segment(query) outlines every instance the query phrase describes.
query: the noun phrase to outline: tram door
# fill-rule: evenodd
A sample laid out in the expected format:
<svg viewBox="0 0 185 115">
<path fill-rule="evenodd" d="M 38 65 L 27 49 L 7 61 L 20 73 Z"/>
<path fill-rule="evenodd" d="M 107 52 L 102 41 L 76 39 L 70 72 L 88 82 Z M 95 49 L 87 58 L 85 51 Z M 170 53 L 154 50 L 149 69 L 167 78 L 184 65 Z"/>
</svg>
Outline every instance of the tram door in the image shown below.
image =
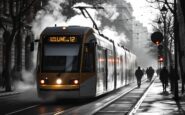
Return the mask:
<svg viewBox="0 0 185 115">
<path fill-rule="evenodd" d="M 105 92 L 107 91 L 108 87 L 108 59 L 107 50 L 104 48 L 100 46 L 97 47 L 98 51 L 98 60 L 99 58 L 98 65 L 98 74 L 99 78 L 98 76 L 98 81 L 99 85 L 98 90 Z"/>
<path fill-rule="evenodd" d="M 121 74 L 121 83 L 123 86 L 124 82 L 124 77 L 123 72 L 124 74 L 123 69 L 124 71 L 123 62 L 123 56 L 120 56 L 120 62 L 121 70 L 120 68 Z"/>
<path fill-rule="evenodd" d="M 108 53 L 106 48 L 105 53 L 105 77 L 104 75 L 105 81 L 105 89 L 107 92 L 108 86 Z"/>
<path fill-rule="evenodd" d="M 125 83 L 127 86 L 128 82 L 128 60 L 127 53 L 125 53 Z"/>
</svg>

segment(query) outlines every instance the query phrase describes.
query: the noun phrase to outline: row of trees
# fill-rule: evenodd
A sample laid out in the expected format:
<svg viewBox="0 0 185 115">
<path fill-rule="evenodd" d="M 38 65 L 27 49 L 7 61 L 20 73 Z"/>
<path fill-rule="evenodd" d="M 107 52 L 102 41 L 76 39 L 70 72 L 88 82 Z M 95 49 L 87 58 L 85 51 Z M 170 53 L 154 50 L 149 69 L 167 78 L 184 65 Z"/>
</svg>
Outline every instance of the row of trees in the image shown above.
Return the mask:
<svg viewBox="0 0 185 115">
<path fill-rule="evenodd" d="M 183 94 L 185 90 L 184 89 L 185 80 L 184 71 L 185 67 L 183 65 L 183 56 L 181 52 L 181 40 L 179 36 L 179 30 L 178 32 L 179 27 L 179 24 L 177 18 L 177 5 L 176 0 L 147 0 L 148 2 L 153 4 L 157 4 L 157 7 L 155 8 L 159 9 L 160 12 L 163 6 L 167 7 L 168 12 L 165 18 L 163 16 L 156 17 L 158 18 L 154 21 L 159 25 L 154 25 L 154 31 L 160 31 L 161 33 L 165 33 L 166 44 L 162 44 L 168 49 L 166 51 L 167 55 L 166 59 L 168 68 L 170 68 L 171 65 L 174 65 L 177 73 L 179 73 L 180 78 L 181 76 L 182 84 L 182 88 L 181 90 Z M 178 97 L 178 86 L 175 88 L 177 88 L 176 91 L 175 96 Z M 176 83 L 177 84 L 178 84 L 177 80 Z M 163 23 L 163 24 L 161 23 L 162 21 Z M 161 14 L 162 15 L 162 11 Z M 177 75 L 176 77 L 178 77 Z"/>
</svg>

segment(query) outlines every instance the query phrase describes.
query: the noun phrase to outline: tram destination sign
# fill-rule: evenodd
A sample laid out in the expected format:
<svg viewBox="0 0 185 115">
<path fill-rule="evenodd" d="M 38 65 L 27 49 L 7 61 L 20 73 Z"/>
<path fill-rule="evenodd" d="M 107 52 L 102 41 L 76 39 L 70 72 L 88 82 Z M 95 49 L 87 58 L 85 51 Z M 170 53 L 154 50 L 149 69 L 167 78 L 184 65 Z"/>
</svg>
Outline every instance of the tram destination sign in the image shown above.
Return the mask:
<svg viewBox="0 0 185 115">
<path fill-rule="evenodd" d="M 76 35 L 72 36 L 49 36 L 47 40 L 47 42 L 52 43 L 75 43 L 79 42 L 79 36 L 74 36 Z"/>
</svg>

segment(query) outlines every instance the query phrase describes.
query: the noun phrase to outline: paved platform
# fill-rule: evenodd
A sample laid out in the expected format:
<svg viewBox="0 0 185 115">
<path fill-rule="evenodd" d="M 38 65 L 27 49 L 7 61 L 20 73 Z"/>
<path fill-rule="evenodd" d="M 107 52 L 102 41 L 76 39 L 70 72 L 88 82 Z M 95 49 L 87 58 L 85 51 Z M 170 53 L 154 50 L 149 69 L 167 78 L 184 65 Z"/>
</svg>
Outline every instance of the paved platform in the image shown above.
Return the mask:
<svg viewBox="0 0 185 115">
<path fill-rule="evenodd" d="M 167 88 L 167 92 L 163 92 L 162 85 L 159 79 L 160 78 L 156 78 L 154 83 L 147 95 L 145 99 L 143 101 L 138 110 L 137 110 L 135 115 L 185 115 L 185 99 L 183 98 L 180 99 L 182 100 L 176 101 L 172 99 L 173 95 L 170 92 L 169 87 Z"/>
</svg>

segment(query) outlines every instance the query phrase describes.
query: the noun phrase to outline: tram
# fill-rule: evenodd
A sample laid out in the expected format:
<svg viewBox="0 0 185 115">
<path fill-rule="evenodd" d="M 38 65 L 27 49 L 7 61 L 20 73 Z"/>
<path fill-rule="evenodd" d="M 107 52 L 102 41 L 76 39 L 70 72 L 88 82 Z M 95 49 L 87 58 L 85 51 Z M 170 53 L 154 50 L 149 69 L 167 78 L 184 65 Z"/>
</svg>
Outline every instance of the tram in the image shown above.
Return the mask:
<svg viewBox="0 0 185 115">
<path fill-rule="evenodd" d="M 38 50 L 36 72 L 36 76 L 38 96 L 42 98 L 62 98 L 60 99 L 69 98 L 91 98 L 96 97 L 124 86 L 134 82 L 134 72 L 136 68 L 136 56 L 126 49 L 120 46 L 112 40 L 97 33 L 92 28 L 88 27 L 74 26 L 70 26 L 66 27 L 48 27 L 44 29 L 40 36 Z"/>
</svg>

